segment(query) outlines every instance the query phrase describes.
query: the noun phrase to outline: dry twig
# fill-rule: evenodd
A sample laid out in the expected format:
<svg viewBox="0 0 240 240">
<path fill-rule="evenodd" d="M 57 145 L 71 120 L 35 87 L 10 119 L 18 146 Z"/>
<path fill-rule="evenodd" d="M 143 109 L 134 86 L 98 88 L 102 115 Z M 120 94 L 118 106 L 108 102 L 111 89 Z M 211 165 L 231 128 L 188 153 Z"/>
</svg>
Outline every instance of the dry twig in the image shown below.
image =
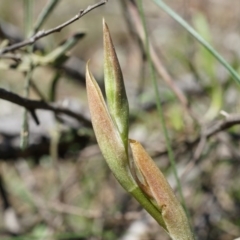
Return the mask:
<svg viewBox="0 0 240 240">
<path fill-rule="evenodd" d="M 182 180 L 188 171 L 189 172 L 195 165 L 199 160 L 201 156 L 208 139 L 221 131 L 228 129 L 233 126 L 239 124 L 240 124 L 240 115 L 238 114 L 231 114 L 233 115 L 228 115 L 225 119 L 217 121 L 218 122 L 215 121 L 210 124 L 210 126 L 203 128 L 203 129 L 200 135 L 194 142 L 198 142 L 198 144 L 195 151 L 193 156 L 192 161 L 189 162 L 185 168 L 185 169 L 181 175 Z"/>
<path fill-rule="evenodd" d="M 91 127 L 91 122 L 87 119 L 81 115 L 72 111 L 67 108 L 61 107 L 56 106 L 56 104 L 51 104 L 44 101 L 32 100 L 25 98 L 22 97 L 14 93 L 8 91 L 4 89 L 0 88 L 0 99 L 3 99 L 16 104 L 25 108 L 30 112 L 36 122 L 39 123 L 39 122 L 36 115 L 35 110 L 39 109 L 51 111 L 55 113 L 56 114 L 64 114 L 73 118 L 74 118 L 85 125 L 86 126 Z"/>
<path fill-rule="evenodd" d="M 4 48 L 0 50 L 0 56 L 8 52 L 10 52 L 21 48 L 25 46 L 34 44 L 36 41 L 51 34 L 56 32 L 60 32 L 63 28 L 69 25 L 78 20 L 86 14 L 96 8 L 107 3 L 108 0 L 103 0 L 93 5 L 88 6 L 85 10 L 80 10 L 78 14 L 77 14 L 72 18 L 62 24 L 58 25 L 58 26 L 48 30 L 43 30 L 39 31 L 34 35 L 30 38 L 23 41 Z"/>
</svg>

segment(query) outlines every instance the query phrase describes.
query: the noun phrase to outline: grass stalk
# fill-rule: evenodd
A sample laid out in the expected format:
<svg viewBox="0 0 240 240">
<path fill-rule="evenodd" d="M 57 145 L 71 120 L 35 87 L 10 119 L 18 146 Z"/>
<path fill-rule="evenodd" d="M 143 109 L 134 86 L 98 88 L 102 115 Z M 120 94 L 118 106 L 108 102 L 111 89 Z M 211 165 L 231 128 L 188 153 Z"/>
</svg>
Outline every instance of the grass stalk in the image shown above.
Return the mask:
<svg viewBox="0 0 240 240">
<path fill-rule="evenodd" d="M 232 67 L 216 50 L 192 27 L 180 16 L 174 11 L 166 4 L 161 0 L 153 0 L 160 8 L 168 14 L 175 20 L 184 28 L 201 44 L 221 63 L 228 71 L 237 84 L 239 84 L 240 86 L 240 76 Z"/>
<path fill-rule="evenodd" d="M 39 30 L 42 26 L 45 21 L 46 21 L 48 17 L 52 12 L 55 8 L 59 2 L 61 0 L 49 0 L 47 4 L 43 9 L 39 15 L 36 22 L 34 26 L 33 33 L 31 34 L 34 34 L 39 31 Z"/>
<path fill-rule="evenodd" d="M 27 38 L 29 34 L 32 26 L 33 12 L 33 1 L 31 0 L 24 0 L 24 23 L 25 31 L 25 35 Z M 21 133 L 20 148 L 23 150 L 27 148 L 28 144 L 29 131 L 28 120 L 28 111 L 29 110 L 25 109 L 23 111 L 22 128 Z M 31 81 L 33 70 L 33 66 L 30 66 L 30 68 L 28 72 L 26 73 L 24 87 L 24 97 L 28 98 L 29 94 L 30 81 Z M 29 53 L 31 50 L 29 47 L 28 49 Z"/>
<path fill-rule="evenodd" d="M 174 176 L 177 183 L 177 188 L 180 195 L 182 204 L 186 212 L 187 214 L 188 212 L 186 206 L 185 200 L 183 196 L 182 188 L 180 182 L 177 172 L 174 155 L 171 145 L 171 144 L 164 117 L 163 110 L 161 104 L 161 100 L 158 88 L 155 71 L 150 54 L 149 40 L 148 39 L 146 22 L 143 9 L 142 0 L 137 0 L 137 3 L 138 9 L 140 13 L 145 35 L 145 49 L 149 66 L 151 77 L 151 78 L 155 93 L 157 108 L 160 120 L 163 130 L 167 148 L 168 154 Z"/>
</svg>

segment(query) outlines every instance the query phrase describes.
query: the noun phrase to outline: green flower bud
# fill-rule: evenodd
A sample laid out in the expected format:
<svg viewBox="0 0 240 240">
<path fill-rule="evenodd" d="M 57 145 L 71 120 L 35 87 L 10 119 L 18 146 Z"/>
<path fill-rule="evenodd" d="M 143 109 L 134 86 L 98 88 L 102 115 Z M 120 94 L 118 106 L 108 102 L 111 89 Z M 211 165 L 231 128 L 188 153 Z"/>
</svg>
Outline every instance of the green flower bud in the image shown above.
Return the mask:
<svg viewBox="0 0 240 240">
<path fill-rule="evenodd" d="M 129 125 L 128 121 L 129 117 L 129 107 L 124 84 L 122 72 L 119 63 L 112 41 L 108 27 L 103 19 L 103 31 L 104 53 L 104 78 L 106 94 L 109 112 L 119 131 L 125 147 L 127 153 L 128 139 L 128 129 Z"/>
</svg>

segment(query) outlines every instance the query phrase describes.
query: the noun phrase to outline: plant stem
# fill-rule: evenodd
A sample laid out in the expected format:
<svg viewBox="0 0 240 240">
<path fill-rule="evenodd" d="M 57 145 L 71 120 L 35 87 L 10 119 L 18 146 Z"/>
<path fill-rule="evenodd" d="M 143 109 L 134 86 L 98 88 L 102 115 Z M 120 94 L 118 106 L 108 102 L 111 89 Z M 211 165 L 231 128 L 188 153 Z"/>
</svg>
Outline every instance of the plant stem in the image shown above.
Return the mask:
<svg viewBox="0 0 240 240">
<path fill-rule="evenodd" d="M 27 37 L 30 32 L 32 25 L 32 21 L 33 17 L 32 15 L 33 5 L 33 1 L 31 0 L 24 0 L 24 11 L 25 15 L 24 16 L 25 36 Z M 29 130 L 28 121 L 28 110 L 24 108 L 23 113 L 22 126 L 21 135 L 20 146 L 22 150 L 26 149 L 28 145 Z M 27 72 L 25 77 L 24 92 L 24 97 L 27 98 L 28 98 L 29 94 L 29 90 L 31 78 L 32 78 L 33 68 L 32 63 L 28 72 Z M 32 49 L 28 48 L 28 51 L 31 52 L 31 50 Z"/>
<path fill-rule="evenodd" d="M 162 8 L 162 10 L 166 12 L 168 14 L 181 25 L 199 42 L 219 61 L 228 71 L 231 75 L 237 84 L 240 84 L 240 76 L 232 67 L 208 42 L 191 27 L 184 19 L 175 12 L 166 4 L 161 0 L 153 0 L 158 6 Z"/>
<path fill-rule="evenodd" d="M 147 29 L 146 24 L 143 7 L 142 4 L 142 0 L 138 0 L 137 3 L 141 18 L 144 30 L 145 38 L 145 49 L 149 66 L 151 75 L 152 82 L 154 87 L 156 100 L 157 108 L 159 115 L 161 123 L 164 133 L 164 137 L 165 137 L 168 154 L 169 160 L 170 160 L 174 176 L 176 180 L 177 184 L 178 191 L 180 195 L 181 199 L 181 201 L 186 212 L 187 213 L 188 213 L 182 191 L 182 189 L 179 178 L 177 173 L 174 155 L 173 152 L 171 145 L 170 140 L 166 126 L 163 111 L 161 104 L 160 93 L 159 95 L 158 87 L 156 79 L 155 71 L 150 54 L 149 42 L 147 34 Z"/>
<path fill-rule="evenodd" d="M 43 9 L 39 15 L 36 22 L 34 26 L 33 33 L 30 35 L 34 35 L 37 31 L 38 32 L 40 28 L 41 28 L 43 24 L 47 19 L 48 17 L 52 12 L 55 8 L 56 6 L 59 2 L 59 0 L 49 0 L 49 2 L 47 4 Z"/>
</svg>

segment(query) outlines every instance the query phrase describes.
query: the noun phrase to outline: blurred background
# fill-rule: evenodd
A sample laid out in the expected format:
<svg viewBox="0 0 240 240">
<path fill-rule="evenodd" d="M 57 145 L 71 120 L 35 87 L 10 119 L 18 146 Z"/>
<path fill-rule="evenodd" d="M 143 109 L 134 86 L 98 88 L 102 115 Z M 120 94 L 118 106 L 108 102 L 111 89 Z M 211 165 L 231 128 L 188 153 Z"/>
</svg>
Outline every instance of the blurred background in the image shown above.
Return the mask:
<svg viewBox="0 0 240 240">
<path fill-rule="evenodd" d="M 121 0 L 117 1 L 109 0 L 108 3 L 93 10 L 80 19 L 61 30 L 37 41 L 31 54 L 38 63 L 33 72 L 28 99 L 48 102 L 57 108 L 66 108 L 77 115 L 65 113 L 55 114 L 51 111 L 43 110 L 35 110 L 40 124 L 29 114 L 29 144 L 25 149 L 20 148 L 22 125 L 22 107 L 2 99 L 0 92 L 0 239 L 72 239 L 111 240 L 115 239 L 128 240 L 166 240 L 170 238 L 132 197 L 125 192 L 114 178 L 100 152 L 91 125 L 87 101 L 85 83 L 85 63 L 91 58 L 90 68 L 102 89 L 104 88 L 103 77 L 103 60 L 102 17 L 108 24 L 123 72 L 130 108 L 130 130 L 129 137 L 141 142 L 168 179 L 172 187 L 176 190 L 176 184 L 168 157 L 160 119 L 157 111 L 154 89 L 144 47 L 144 38 L 140 14 L 135 1 Z M 190 213 L 190 221 L 197 239 L 222 240 L 231 240 L 240 237 L 240 147 L 239 86 L 232 78 L 226 69 L 183 28 L 152 1 L 143 0 L 143 5 L 149 41 L 152 48 L 152 61 L 155 68 L 157 83 L 167 127 L 174 152 L 178 172 L 187 206 Z M 169 6 L 181 16 L 223 56 L 230 65 L 240 73 L 240 30 L 240 1 L 208 0 L 181 0 L 168 2 Z M 0 0 L 0 49 L 20 41 L 26 38 L 26 31 L 24 1 L 14 0 Z M 30 67 L 30 54 L 26 47 L 12 52 L 18 59 L 0 57 L 0 88 L 24 97 L 25 73 Z M 98 2 L 93 0 L 87 1 L 68 0 L 59 1 L 41 29 L 46 30 L 57 26 L 75 16 L 81 10 Z M 48 2 L 47 0 L 33 1 L 33 24 Z M 71 38 L 75 39 L 75 43 L 61 55 L 54 55 L 54 50 L 59 49 Z M 233 116 L 235 121 L 224 125 L 224 121 Z"/>
</svg>

